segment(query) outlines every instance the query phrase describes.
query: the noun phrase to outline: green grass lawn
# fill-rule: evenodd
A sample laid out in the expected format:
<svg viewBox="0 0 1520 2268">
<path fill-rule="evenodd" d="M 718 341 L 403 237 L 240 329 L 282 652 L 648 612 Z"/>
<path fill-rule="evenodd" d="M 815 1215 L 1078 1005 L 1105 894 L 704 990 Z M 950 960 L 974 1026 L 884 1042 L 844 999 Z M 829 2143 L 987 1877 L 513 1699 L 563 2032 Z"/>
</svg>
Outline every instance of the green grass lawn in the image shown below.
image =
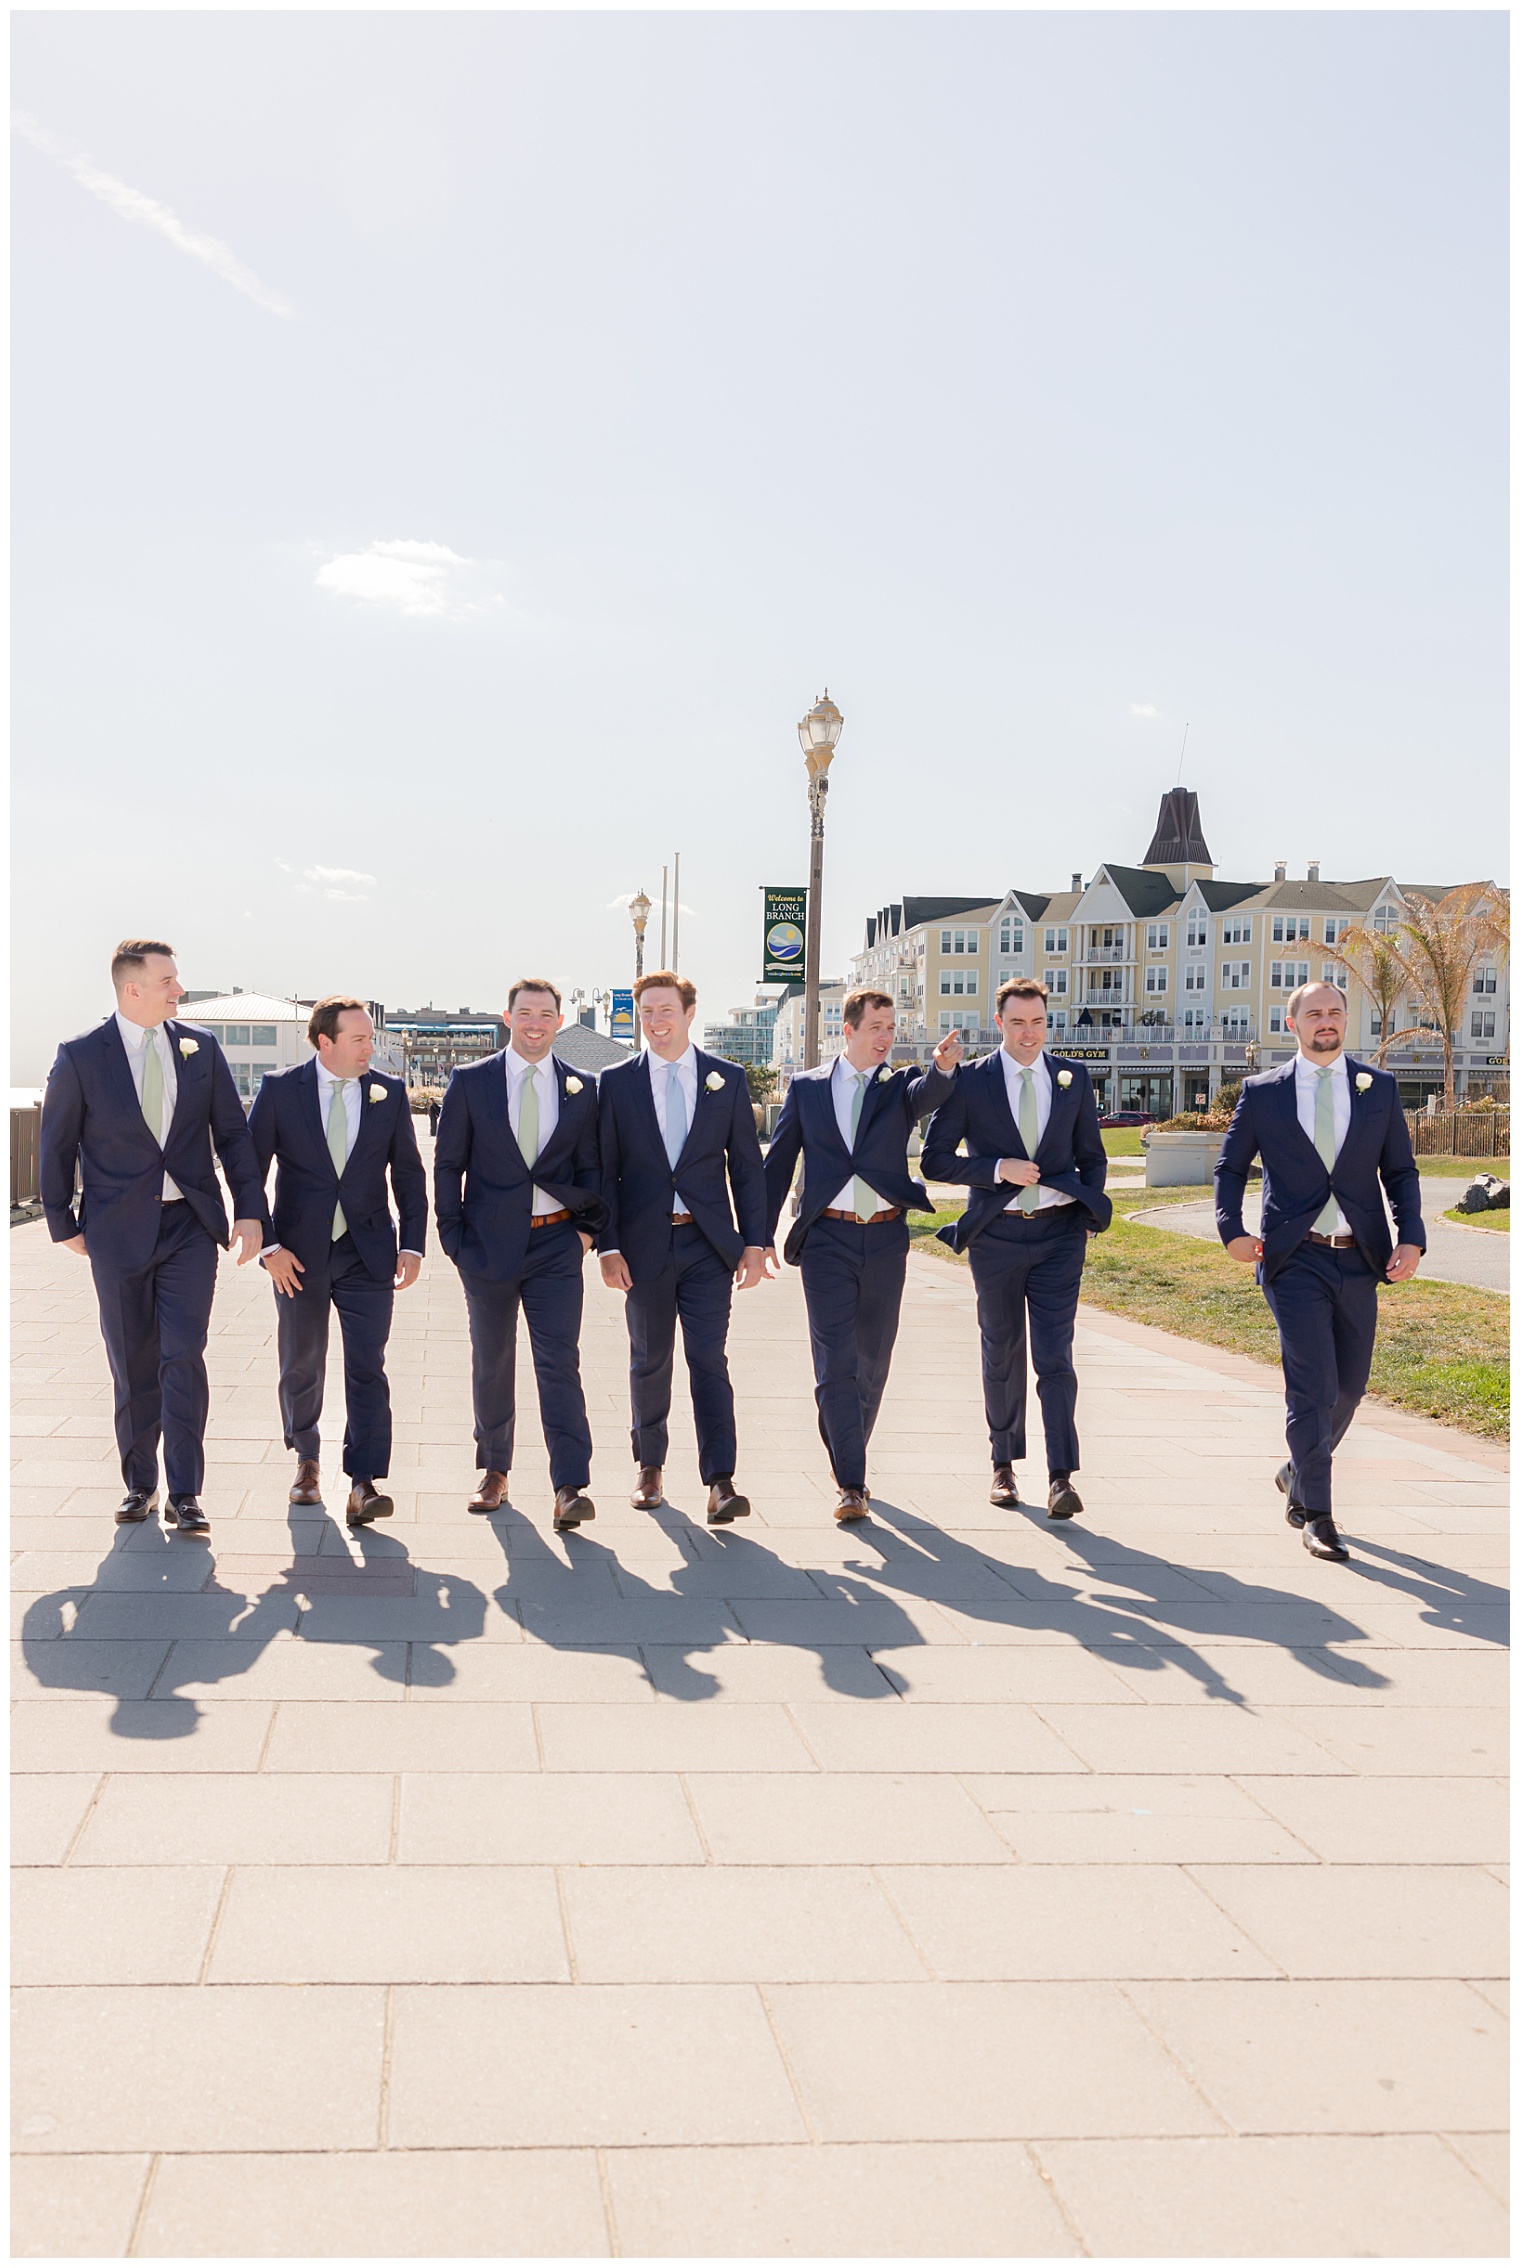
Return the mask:
<svg viewBox="0 0 1520 2268">
<path fill-rule="evenodd" d="M 1463 1213 L 1459 1208 L 1451 1208 L 1444 1213 L 1443 1218 L 1460 1226 L 1507 1233 L 1510 1226 L 1510 1216 L 1508 1208 L 1498 1208 L 1474 1214 Z"/>
<path fill-rule="evenodd" d="M 1142 1207 L 1198 1200 L 1213 1194 L 1206 1188 L 1123 1193 L 1115 1199 L 1114 1225 L 1090 1243 L 1082 1298 L 1098 1308 L 1276 1366 L 1280 1356 L 1275 1326 L 1251 1271 L 1230 1260 L 1221 1246 L 1129 1220 L 1127 1214 Z M 1417 1280 L 1382 1290 L 1377 1344 L 1370 1385 L 1371 1397 L 1419 1412 L 1484 1437 L 1508 1439 L 1508 1299 L 1466 1286 Z M 961 1210 L 958 1206 L 934 1214 L 909 1216 L 912 1244 L 956 1265 L 964 1265 L 933 1233 Z"/>
<path fill-rule="evenodd" d="M 1448 1155 L 1419 1156 L 1417 1163 L 1420 1173 L 1434 1176 L 1448 1176 L 1468 1181 L 1481 1173 L 1490 1173 L 1500 1180 L 1510 1179 L 1510 1161 L 1508 1156 L 1491 1158 L 1459 1158 Z"/>
<path fill-rule="evenodd" d="M 1140 1138 L 1144 1129 L 1140 1127 L 1117 1127 L 1101 1129 L 1103 1144 L 1108 1157 L 1140 1158 L 1144 1156 Z"/>
</svg>

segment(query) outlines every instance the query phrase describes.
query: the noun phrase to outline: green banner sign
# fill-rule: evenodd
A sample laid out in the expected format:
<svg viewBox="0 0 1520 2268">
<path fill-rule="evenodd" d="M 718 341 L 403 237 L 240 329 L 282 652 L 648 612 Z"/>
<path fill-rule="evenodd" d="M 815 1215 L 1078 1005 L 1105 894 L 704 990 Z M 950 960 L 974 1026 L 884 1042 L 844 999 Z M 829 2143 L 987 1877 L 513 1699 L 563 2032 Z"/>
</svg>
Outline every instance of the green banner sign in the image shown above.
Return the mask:
<svg viewBox="0 0 1520 2268">
<path fill-rule="evenodd" d="M 763 967 L 760 982 L 802 982 L 804 974 L 807 890 L 765 887 L 764 893 Z"/>
</svg>

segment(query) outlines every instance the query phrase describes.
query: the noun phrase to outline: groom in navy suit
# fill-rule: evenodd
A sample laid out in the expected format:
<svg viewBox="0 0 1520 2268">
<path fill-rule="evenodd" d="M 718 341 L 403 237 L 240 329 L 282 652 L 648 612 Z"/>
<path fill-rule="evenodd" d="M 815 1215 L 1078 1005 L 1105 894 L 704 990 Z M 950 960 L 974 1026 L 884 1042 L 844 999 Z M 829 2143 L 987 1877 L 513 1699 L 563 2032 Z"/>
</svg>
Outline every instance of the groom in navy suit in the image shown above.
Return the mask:
<svg viewBox="0 0 1520 2268">
<path fill-rule="evenodd" d="M 634 1508 L 655 1509 L 662 1503 L 676 1326 L 679 1317 L 692 1393 L 701 1479 L 708 1484 L 707 1524 L 725 1526 L 751 1509 L 735 1488 L 736 1430 L 726 1351 L 732 1295 L 764 1280 L 768 1223 L 764 1172 L 747 1083 L 742 1068 L 696 1049 L 689 1038 L 698 996 L 691 980 L 662 969 L 643 976 L 634 988 L 648 1049 L 602 1073 L 599 1090 L 600 1183 L 609 1218 L 598 1241 L 604 1283 L 624 1292 L 631 1353 L 632 1450 L 639 1477 L 631 1499 Z"/>
<path fill-rule="evenodd" d="M 909 1240 L 904 1214 L 908 1209 L 933 1210 L 933 1200 L 908 1171 L 907 1144 L 917 1121 L 949 1097 L 962 1045 L 958 1030 L 939 1041 L 930 1070 L 891 1069 L 886 1062 L 895 1038 L 895 1005 L 885 992 L 857 988 L 843 1001 L 844 1050 L 832 1063 L 794 1075 L 765 1163 L 771 1237 L 775 1232 L 800 1153 L 804 1170 L 799 1207 L 784 1249 L 787 1261 L 800 1265 L 809 1318 L 820 1428 L 840 1495 L 834 1518 L 843 1525 L 868 1517 L 866 1452 L 882 1400 L 899 1319 Z"/>
<path fill-rule="evenodd" d="M 346 1419 L 343 1467 L 351 1482 L 345 1516 L 350 1527 L 392 1515 L 393 1501 L 374 1484 L 389 1473 L 392 1413 L 384 1363 L 395 1290 L 409 1288 L 420 1271 L 427 1217 L 426 1181 L 403 1081 L 371 1073 L 375 1025 L 362 1000 L 341 993 L 315 1003 L 306 1034 L 317 1055 L 296 1068 L 264 1078 L 249 1121 L 262 1177 L 277 1162 L 273 1241 L 261 1255 L 276 1292 L 281 1411 L 286 1446 L 298 1455 L 291 1503 L 321 1504 L 319 1431 L 331 1313 L 336 1308 L 342 1333 Z M 400 1211 L 400 1250 L 387 1194 L 387 1171 Z"/>
<path fill-rule="evenodd" d="M 551 1054 L 562 1020 L 560 991 L 549 980 L 518 980 L 510 989 L 505 1019 L 511 1038 L 506 1049 L 454 1073 L 442 1105 L 434 1155 L 434 1196 L 440 1243 L 459 1270 L 469 1315 L 477 1461 L 483 1476 L 469 1509 L 490 1513 L 506 1502 L 514 1443 L 516 1338 L 519 1308 L 526 1315 L 555 1494 L 552 1526 L 560 1533 L 596 1516 L 587 1494 L 592 1446 L 579 1368 L 584 1256 L 607 1217 L 599 1192 L 596 1083 L 569 1070 Z"/>
<path fill-rule="evenodd" d="M 1048 1023 L 1044 984 L 1027 977 L 1006 981 L 995 996 L 1001 1047 L 960 1074 L 951 1099 L 937 1112 L 925 1136 L 923 1166 L 928 1179 L 969 1185 L 963 1216 L 938 1234 L 954 1250 L 967 1253 L 977 1293 L 985 1405 L 994 1463 L 990 1502 L 1008 1508 L 1020 1502 L 1013 1465 L 1025 1455 L 1026 1339 L 1036 1370 L 1048 1464 L 1047 1512 L 1052 1519 L 1069 1518 L 1083 1509 L 1071 1477 L 1080 1462 L 1075 1417 L 1077 1382 L 1072 1357 L 1075 1317 L 1089 1236 L 1108 1227 L 1113 1206 L 1105 1194 L 1106 1158 L 1090 1076 L 1083 1065 L 1045 1052 Z"/>
<path fill-rule="evenodd" d="M 110 968 L 118 1006 L 107 1022 L 62 1044 L 50 1074 L 41 1116 L 40 1190 L 51 1237 L 90 1261 L 115 1393 L 115 1429 L 127 1493 L 115 1516 L 120 1523 L 142 1522 L 157 1510 L 161 1437 L 170 1522 L 192 1535 L 210 1532 L 200 1500 L 209 1393 L 203 1357 L 217 1270 L 217 1249 L 229 1243 L 225 1207 L 215 1174 L 219 1157 L 233 1198 L 240 1267 L 258 1255 L 269 1221 L 246 1117 L 222 1050 L 208 1031 L 173 1017 L 182 993 L 172 947 L 158 940 L 128 939 L 118 945 Z M 76 1167 L 83 1181 L 75 1214 Z"/>
<path fill-rule="evenodd" d="M 1299 1048 L 1287 1064 L 1245 1082 L 1216 1166 L 1216 1220 L 1224 1247 L 1242 1264 L 1253 1265 L 1279 1332 L 1286 1393 L 1288 1462 L 1278 1471 L 1277 1484 L 1288 1500 L 1286 1516 L 1314 1557 L 1344 1562 L 1349 1556 L 1332 1516 L 1332 1460 L 1366 1389 L 1374 1350 L 1379 1281 L 1396 1284 L 1414 1277 L 1426 1242 L 1420 1211 L 1419 1176 L 1394 1077 L 1345 1055 L 1346 1006 L 1338 987 L 1324 983 L 1299 986 L 1288 1000 L 1287 1021 Z M 1249 1235 L 1242 1218 L 1248 1171 L 1258 1155 L 1262 1162 L 1261 1234 Z M 1384 1190 L 1391 1206 L 1398 1242 L 1389 1229 Z"/>
</svg>

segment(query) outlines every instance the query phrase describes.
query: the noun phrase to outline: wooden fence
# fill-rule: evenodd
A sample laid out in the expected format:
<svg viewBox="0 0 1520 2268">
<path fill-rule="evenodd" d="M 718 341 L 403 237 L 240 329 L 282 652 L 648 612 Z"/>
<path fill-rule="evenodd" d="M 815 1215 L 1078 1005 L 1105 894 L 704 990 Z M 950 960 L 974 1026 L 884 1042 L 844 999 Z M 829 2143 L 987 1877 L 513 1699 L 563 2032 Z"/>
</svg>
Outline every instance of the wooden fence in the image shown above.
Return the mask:
<svg viewBox="0 0 1520 2268">
<path fill-rule="evenodd" d="M 20 1108 L 12 1107 L 10 1113 L 11 1140 L 10 1157 L 10 1201 L 13 1209 L 37 1201 L 39 1193 L 40 1105 Z"/>
<path fill-rule="evenodd" d="M 1507 1108 L 1488 1111 L 1459 1111 L 1455 1113 L 1405 1113 L 1416 1155 L 1448 1155 L 1478 1160 L 1509 1155 L 1510 1115 Z"/>
</svg>

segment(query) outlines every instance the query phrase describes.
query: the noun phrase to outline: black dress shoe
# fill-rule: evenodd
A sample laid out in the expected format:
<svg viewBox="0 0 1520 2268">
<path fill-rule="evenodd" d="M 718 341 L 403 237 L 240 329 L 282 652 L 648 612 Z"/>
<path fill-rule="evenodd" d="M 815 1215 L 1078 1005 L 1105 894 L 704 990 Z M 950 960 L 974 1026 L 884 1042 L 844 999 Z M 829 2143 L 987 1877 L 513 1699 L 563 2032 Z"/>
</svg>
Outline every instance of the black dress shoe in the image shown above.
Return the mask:
<svg viewBox="0 0 1520 2268">
<path fill-rule="evenodd" d="M 209 1535 L 209 1522 L 195 1494 L 184 1494 L 177 1496 L 171 1494 L 167 1499 L 166 1519 L 170 1525 L 176 1525 L 182 1533 Z"/>
<path fill-rule="evenodd" d="M 351 1527 L 367 1524 L 378 1518 L 392 1517 L 393 1501 L 389 1496 L 377 1491 L 372 1479 L 354 1476 L 346 1507 L 346 1522 Z"/>
<path fill-rule="evenodd" d="M 994 1463 L 989 1500 L 992 1505 L 1001 1508 L 1016 1508 L 1020 1502 L 1017 1484 L 1011 1462 Z"/>
<path fill-rule="evenodd" d="M 1349 1561 L 1349 1552 L 1340 1538 L 1332 1517 L 1328 1515 L 1311 1515 L 1306 1513 L 1303 1522 L 1303 1541 L 1305 1549 L 1317 1559 L 1341 1562 Z"/>
<path fill-rule="evenodd" d="M 1048 1517 L 1052 1519 L 1068 1519 L 1083 1511 L 1082 1500 L 1072 1485 L 1070 1478 L 1051 1479 L 1047 1503 Z"/>
<path fill-rule="evenodd" d="M 131 1489 L 116 1510 L 115 1519 L 118 1524 L 139 1523 L 156 1513 L 158 1508 L 158 1492 L 155 1488 L 150 1490 Z"/>
<path fill-rule="evenodd" d="M 1305 1508 L 1292 1497 L 1294 1470 L 1291 1462 L 1286 1462 L 1279 1469 L 1275 1477 L 1276 1485 L 1288 1500 L 1285 1516 L 1288 1524 L 1296 1529 L 1303 1528 L 1307 1516 Z"/>
<path fill-rule="evenodd" d="M 731 1523 L 736 1518 L 749 1516 L 751 1507 L 747 1498 L 735 1492 L 732 1475 L 719 1475 L 710 1483 L 707 1507 L 707 1524 L 713 1526 Z"/>
</svg>

